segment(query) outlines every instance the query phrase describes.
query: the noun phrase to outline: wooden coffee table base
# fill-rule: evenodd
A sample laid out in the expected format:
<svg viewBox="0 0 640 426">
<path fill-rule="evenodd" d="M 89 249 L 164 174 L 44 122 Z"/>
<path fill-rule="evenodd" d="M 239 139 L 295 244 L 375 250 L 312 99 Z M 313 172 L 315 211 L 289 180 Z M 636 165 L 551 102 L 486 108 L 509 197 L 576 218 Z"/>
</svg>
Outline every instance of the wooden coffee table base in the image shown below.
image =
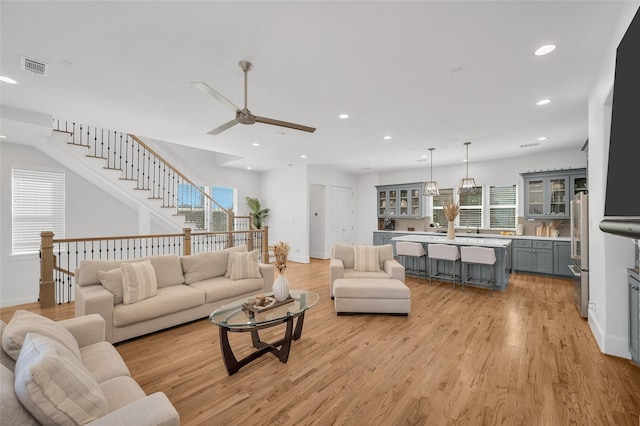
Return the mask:
<svg viewBox="0 0 640 426">
<path fill-rule="evenodd" d="M 302 334 L 302 329 L 304 321 L 304 311 L 299 314 L 289 316 L 280 320 L 254 327 L 240 328 L 229 328 L 219 324 L 219 341 L 224 363 L 229 375 L 235 374 L 239 369 L 268 352 L 272 353 L 283 363 L 287 362 L 289 355 L 292 341 L 298 340 Z M 251 332 L 252 344 L 258 350 L 238 361 L 231 348 L 228 336 L 228 332 L 247 332 Z M 258 331 L 262 329 L 269 328 L 286 322 L 286 327 L 285 336 L 281 339 L 273 343 L 261 342 Z M 296 317 L 298 318 L 295 327 L 295 332 L 293 322 Z"/>
</svg>

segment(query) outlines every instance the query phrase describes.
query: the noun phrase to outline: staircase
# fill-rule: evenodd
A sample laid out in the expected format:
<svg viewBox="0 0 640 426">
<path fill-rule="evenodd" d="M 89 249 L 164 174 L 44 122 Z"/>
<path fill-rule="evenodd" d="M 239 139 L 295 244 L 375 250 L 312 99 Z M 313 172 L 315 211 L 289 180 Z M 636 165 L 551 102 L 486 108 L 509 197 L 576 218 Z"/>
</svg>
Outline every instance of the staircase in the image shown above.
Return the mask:
<svg viewBox="0 0 640 426">
<path fill-rule="evenodd" d="M 178 230 L 189 227 L 195 230 L 229 231 L 234 229 L 233 212 L 226 210 L 207 193 L 178 170 L 135 135 L 80 124 L 54 120 L 53 131 L 48 144 L 39 144 L 40 149 L 61 163 L 67 165 L 75 163 L 74 171 L 103 189 L 115 197 L 130 204 L 147 207 L 153 215 Z"/>
</svg>

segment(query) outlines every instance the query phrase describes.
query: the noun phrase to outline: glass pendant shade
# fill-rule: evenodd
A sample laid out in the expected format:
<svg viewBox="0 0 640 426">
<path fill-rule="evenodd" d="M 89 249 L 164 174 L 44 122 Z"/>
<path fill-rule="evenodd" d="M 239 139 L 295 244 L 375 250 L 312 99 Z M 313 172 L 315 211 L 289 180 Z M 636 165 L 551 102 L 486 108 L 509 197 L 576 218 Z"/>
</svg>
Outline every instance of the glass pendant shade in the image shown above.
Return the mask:
<svg viewBox="0 0 640 426">
<path fill-rule="evenodd" d="M 468 173 L 468 166 L 469 162 L 468 157 L 468 149 L 471 142 L 465 142 L 464 144 L 466 147 L 466 177 L 461 179 L 459 185 L 458 189 L 458 193 L 468 193 L 474 191 L 476 184 L 474 178 L 469 178 Z"/>
<path fill-rule="evenodd" d="M 433 180 L 433 152 L 436 148 L 429 148 L 429 151 L 431 151 L 431 165 L 430 169 L 431 173 L 431 180 L 425 183 L 423 193 L 426 196 L 430 196 L 439 195 L 439 187 L 437 182 Z"/>
</svg>

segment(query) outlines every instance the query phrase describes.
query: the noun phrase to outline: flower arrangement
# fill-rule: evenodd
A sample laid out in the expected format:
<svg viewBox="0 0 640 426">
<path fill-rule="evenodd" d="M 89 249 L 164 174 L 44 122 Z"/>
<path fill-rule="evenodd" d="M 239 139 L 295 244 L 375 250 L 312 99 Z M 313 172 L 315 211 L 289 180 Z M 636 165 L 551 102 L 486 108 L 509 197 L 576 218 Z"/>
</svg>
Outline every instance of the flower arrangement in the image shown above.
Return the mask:
<svg viewBox="0 0 640 426">
<path fill-rule="evenodd" d="M 460 208 L 458 204 L 453 202 L 453 200 L 449 200 L 443 207 L 443 209 L 445 216 L 449 222 L 453 222 L 457 216 Z"/>
<path fill-rule="evenodd" d="M 275 265 L 281 275 L 286 269 L 286 264 L 288 255 L 290 248 L 289 244 L 280 240 L 274 247 Z"/>
</svg>

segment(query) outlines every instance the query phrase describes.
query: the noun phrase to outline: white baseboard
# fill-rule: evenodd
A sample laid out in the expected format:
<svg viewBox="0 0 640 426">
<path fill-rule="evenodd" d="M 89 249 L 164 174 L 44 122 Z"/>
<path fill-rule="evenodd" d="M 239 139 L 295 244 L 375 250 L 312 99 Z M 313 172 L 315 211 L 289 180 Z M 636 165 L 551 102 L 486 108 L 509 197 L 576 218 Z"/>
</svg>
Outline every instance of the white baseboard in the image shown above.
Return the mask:
<svg viewBox="0 0 640 426">
<path fill-rule="evenodd" d="M 0 307 L 6 307 L 20 305 L 24 304 L 38 302 L 37 298 L 36 296 L 35 301 L 33 297 L 27 297 L 23 298 L 19 298 L 6 300 L 1 300 L 0 303 Z"/>
<path fill-rule="evenodd" d="M 308 256 L 294 255 L 289 254 L 288 259 L 288 260 L 299 263 L 310 263 L 310 259 Z"/>
<path fill-rule="evenodd" d="M 319 252 L 315 252 L 314 251 L 310 252 L 310 258 L 322 259 L 326 259 L 325 260 L 330 258 L 330 256 L 323 252 L 317 251 Z"/>
<path fill-rule="evenodd" d="M 588 323 L 601 351 L 606 354 L 616 356 L 627 359 L 631 358 L 628 347 L 629 346 L 629 342 L 628 338 L 612 335 L 605 334 L 601 325 L 595 316 L 589 311 Z"/>
</svg>

